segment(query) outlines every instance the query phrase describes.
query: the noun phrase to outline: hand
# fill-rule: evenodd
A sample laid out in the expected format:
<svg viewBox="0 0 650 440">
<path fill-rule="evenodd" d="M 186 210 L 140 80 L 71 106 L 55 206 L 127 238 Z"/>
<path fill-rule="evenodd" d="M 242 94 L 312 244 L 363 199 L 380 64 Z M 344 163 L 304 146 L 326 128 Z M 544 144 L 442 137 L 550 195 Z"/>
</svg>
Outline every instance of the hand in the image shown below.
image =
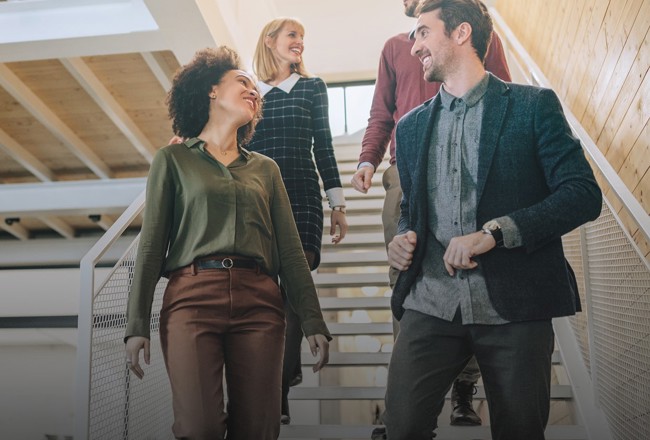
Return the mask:
<svg viewBox="0 0 650 440">
<path fill-rule="evenodd" d="M 317 363 L 312 368 L 313 372 L 317 372 L 323 368 L 329 361 L 329 343 L 327 339 L 324 335 L 320 334 L 317 334 L 306 337 L 309 344 L 312 355 L 317 356 L 320 352 L 320 357 Z"/>
<path fill-rule="evenodd" d="M 179 144 L 184 142 L 188 138 L 183 138 L 175 135 L 168 141 L 168 145 L 175 144 Z"/>
<path fill-rule="evenodd" d="M 415 231 L 408 231 L 404 234 L 396 235 L 388 246 L 388 261 L 391 266 L 401 271 L 406 271 L 412 262 L 413 256 L 417 241 L 417 237 Z"/>
<path fill-rule="evenodd" d="M 366 194 L 372 183 L 372 178 L 375 172 L 374 168 L 371 166 L 363 166 L 358 169 L 353 176 L 351 180 L 352 185 L 354 189 L 362 193 Z"/>
<path fill-rule="evenodd" d="M 130 336 L 126 342 L 126 363 L 130 370 L 140 379 L 144 377 L 144 372 L 139 363 L 139 356 L 140 350 L 144 349 L 144 361 L 148 366 L 150 363 L 150 340 L 141 336 Z"/>
<path fill-rule="evenodd" d="M 331 210 L 331 224 L 329 233 L 332 238 L 332 243 L 337 244 L 344 238 L 347 232 L 348 228 L 348 222 L 347 224 L 346 216 L 343 212 L 339 211 Z M 339 234 L 335 236 L 337 224 L 339 229 Z"/>
<path fill-rule="evenodd" d="M 445 268 L 451 277 L 455 275 L 455 269 L 475 269 L 478 265 L 472 258 L 475 256 L 483 254 L 496 247 L 495 239 L 490 234 L 486 234 L 481 231 L 461 236 L 452 238 L 443 257 Z"/>
</svg>

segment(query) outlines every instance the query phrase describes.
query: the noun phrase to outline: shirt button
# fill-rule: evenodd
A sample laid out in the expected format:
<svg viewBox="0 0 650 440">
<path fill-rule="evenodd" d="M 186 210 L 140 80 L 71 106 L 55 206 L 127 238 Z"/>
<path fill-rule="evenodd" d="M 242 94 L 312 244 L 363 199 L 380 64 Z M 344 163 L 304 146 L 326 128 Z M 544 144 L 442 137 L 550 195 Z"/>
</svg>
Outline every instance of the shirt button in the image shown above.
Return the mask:
<svg viewBox="0 0 650 440">
<path fill-rule="evenodd" d="M 457 226 L 458 224 L 458 222 L 456 221 L 454 221 L 454 225 Z"/>
</svg>

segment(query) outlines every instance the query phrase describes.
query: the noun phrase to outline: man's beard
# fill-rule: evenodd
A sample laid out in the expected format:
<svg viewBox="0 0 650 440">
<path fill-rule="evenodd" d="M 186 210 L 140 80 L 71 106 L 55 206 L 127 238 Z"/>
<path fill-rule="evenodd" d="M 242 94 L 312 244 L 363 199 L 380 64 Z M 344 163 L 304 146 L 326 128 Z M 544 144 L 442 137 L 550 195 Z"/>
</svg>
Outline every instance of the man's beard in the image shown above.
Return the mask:
<svg viewBox="0 0 650 440">
<path fill-rule="evenodd" d="M 424 71 L 424 79 L 428 82 L 444 82 L 443 74 L 442 70 L 438 67 L 434 66 L 431 66 L 430 68 Z"/>
</svg>

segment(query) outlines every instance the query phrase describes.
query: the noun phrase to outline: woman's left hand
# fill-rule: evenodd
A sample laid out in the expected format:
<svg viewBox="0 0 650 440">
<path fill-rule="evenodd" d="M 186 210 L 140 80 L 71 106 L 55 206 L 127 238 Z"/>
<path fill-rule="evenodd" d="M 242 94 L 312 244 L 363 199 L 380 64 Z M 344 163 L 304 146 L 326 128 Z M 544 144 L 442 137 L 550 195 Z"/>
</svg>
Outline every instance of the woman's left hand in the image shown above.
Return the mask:
<svg viewBox="0 0 650 440">
<path fill-rule="evenodd" d="M 344 238 L 347 232 L 348 228 L 348 224 L 346 219 L 346 215 L 340 211 L 331 210 L 331 219 L 330 234 L 332 237 L 332 243 L 337 244 Z M 335 236 L 337 225 L 339 230 L 339 234 Z"/>
<path fill-rule="evenodd" d="M 313 372 L 317 372 L 323 368 L 329 361 L 329 343 L 327 339 L 324 335 L 320 334 L 317 334 L 306 337 L 309 344 L 311 353 L 315 356 L 320 355 L 318 362 L 313 366 Z"/>
</svg>

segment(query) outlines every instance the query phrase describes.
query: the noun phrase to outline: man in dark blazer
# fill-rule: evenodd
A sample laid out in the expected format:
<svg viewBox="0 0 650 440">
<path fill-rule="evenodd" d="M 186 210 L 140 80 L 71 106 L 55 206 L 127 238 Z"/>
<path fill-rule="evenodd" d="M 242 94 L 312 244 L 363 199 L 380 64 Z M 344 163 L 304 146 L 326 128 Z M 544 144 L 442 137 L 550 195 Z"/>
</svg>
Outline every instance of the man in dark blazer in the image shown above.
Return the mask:
<svg viewBox="0 0 650 440">
<path fill-rule="evenodd" d="M 578 140 L 573 137 L 555 93 L 551 90 L 503 82 L 485 71 L 482 63 L 493 27 L 486 6 L 478 0 L 423 0 L 419 7 L 412 54 L 421 59 L 425 80 L 444 82 L 439 94 L 405 116 L 397 125 L 397 162 L 403 193 L 398 234 L 389 245 L 389 263 L 401 272 L 394 289 L 391 302 L 393 313 L 401 328 L 390 362 L 385 417 L 389 440 L 428 440 L 451 383 L 473 353 L 482 372 L 490 413 L 493 440 L 543 440 L 550 406 L 551 358 L 554 342 L 551 318 L 576 314 L 580 304 L 574 277 L 563 253 L 561 236 L 600 214 L 602 196 Z"/>
</svg>

